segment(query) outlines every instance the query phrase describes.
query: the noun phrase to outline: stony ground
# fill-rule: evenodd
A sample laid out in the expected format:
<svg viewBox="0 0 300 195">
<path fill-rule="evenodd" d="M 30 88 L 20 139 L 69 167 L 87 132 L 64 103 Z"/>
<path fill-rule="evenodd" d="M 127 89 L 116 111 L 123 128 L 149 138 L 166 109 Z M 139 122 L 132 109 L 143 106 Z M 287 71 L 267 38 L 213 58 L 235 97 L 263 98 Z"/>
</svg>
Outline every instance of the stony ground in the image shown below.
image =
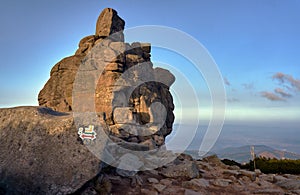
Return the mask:
<svg viewBox="0 0 300 195">
<path fill-rule="evenodd" d="M 140 172 L 133 177 L 124 178 L 118 175 L 113 168 L 107 171 L 79 192 L 81 194 L 141 194 L 150 195 L 161 194 L 165 195 L 182 194 L 188 195 L 199 194 L 258 194 L 300 194 L 300 176 L 292 175 L 284 175 L 264 174 L 259 171 L 254 172 L 243 170 L 236 166 L 228 166 L 224 164 L 216 157 L 208 157 L 202 160 L 192 160 L 188 155 L 180 155 L 174 162 L 169 164 L 164 167 L 155 170 Z"/>
<path fill-rule="evenodd" d="M 0 109 L 0 135 L 1 139 L 0 168 L 0 195 L 11 190 L 15 192 L 46 192 L 42 194 L 70 194 L 70 192 L 74 194 L 194 194 L 300 194 L 300 175 L 283 175 L 263 174 L 258 171 L 254 172 L 241 170 L 236 166 L 227 166 L 214 156 L 205 158 L 201 160 L 193 160 L 191 156 L 183 154 L 179 155 L 173 162 L 154 170 L 139 172 L 133 177 L 123 177 L 119 175 L 120 171 L 108 166 L 102 166 L 101 172 L 99 169 L 101 161 L 89 153 L 88 149 L 78 140 L 77 130 L 73 126 L 72 114 L 61 113 L 42 107 L 21 107 L 8 109 Z M 82 170 L 82 164 L 89 166 Z"/>
</svg>

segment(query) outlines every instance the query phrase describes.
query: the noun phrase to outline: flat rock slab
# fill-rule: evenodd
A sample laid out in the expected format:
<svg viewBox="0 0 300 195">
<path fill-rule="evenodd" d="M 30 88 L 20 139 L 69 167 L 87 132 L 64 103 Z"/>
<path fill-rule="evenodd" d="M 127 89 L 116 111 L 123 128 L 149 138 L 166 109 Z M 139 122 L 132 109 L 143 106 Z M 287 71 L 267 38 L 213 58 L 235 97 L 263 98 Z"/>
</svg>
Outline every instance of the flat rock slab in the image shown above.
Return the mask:
<svg viewBox="0 0 300 195">
<path fill-rule="evenodd" d="M 188 160 L 184 161 L 179 164 L 174 164 L 163 169 L 161 173 L 164 176 L 170 178 L 176 178 L 183 177 L 191 179 L 195 178 L 199 176 L 199 172 L 197 168 L 197 165 L 192 161 L 186 161 Z"/>
<path fill-rule="evenodd" d="M 0 186 L 1 190 L 9 194 L 68 194 L 74 192 L 91 179 L 95 177 L 100 170 L 100 160 L 93 155 L 82 143 L 78 137 L 77 130 L 74 126 L 72 114 L 56 112 L 48 108 L 40 107 L 18 107 L 16 108 L 0 109 L 0 146 L 1 150 L 0 155 Z"/>
<path fill-rule="evenodd" d="M 300 180 L 285 179 L 287 180 L 282 180 L 276 183 L 276 185 L 280 186 L 282 188 L 289 190 L 299 190 L 300 188 Z"/>
</svg>

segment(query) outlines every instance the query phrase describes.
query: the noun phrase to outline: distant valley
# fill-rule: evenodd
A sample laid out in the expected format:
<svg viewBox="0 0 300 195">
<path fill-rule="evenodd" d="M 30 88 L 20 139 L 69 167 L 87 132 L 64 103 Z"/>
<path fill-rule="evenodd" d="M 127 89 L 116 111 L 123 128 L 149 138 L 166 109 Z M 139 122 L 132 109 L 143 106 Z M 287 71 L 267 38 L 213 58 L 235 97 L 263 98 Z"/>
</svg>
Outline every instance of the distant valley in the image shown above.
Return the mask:
<svg viewBox="0 0 300 195">
<path fill-rule="evenodd" d="M 251 145 L 246 145 L 248 146 L 234 147 L 230 147 L 223 149 L 211 152 L 210 152 L 206 155 L 211 155 L 216 154 L 219 158 L 224 159 L 228 159 L 233 160 L 240 163 L 248 162 L 251 158 L 250 149 Z M 254 147 L 255 155 L 261 157 L 269 158 L 284 159 L 282 158 L 289 159 L 300 159 L 300 155 L 298 154 L 286 151 L 278 150 L 272 148 L 264 145 L 254 145 Z M 191 155 L 196 159 L 199 158 L 198 153 L 198 151 L 192 150 L 188 150 L 184 152 Z"/>
<path fill-rule="evenodd" d="M 270 158 L 281 158 L 300 159 L 300 136 L 298 136 L 300 131 L 299 127 L 295 125 L 283 125 L 275 127 L 266 126 L 244 125 L 233 125 L 225 124 L 215 144 L 208 154 L 217 154 L 221 158 L 226 158 L 238 161 L 239 162 L 248 162 L 250 158 L 250 146 L 254 145 L 256 155 L 264 156 Z M 200 145 L 205 134 L 207 127 L 203 125 L 198 127 L 196 132 L 194 138 L 186 149 L 183 150 L 197 158 Z M 174 136 L 176 136 L 176 132 L 178 125 L 174 126 L 175 131 L 171 135 L 167 137 L 167 147 L 172 150 L 180 150 L 180 143 L 178 147 L 168 147 L 168 141 Z M 189 133 L 193 133 L 193 128 L 189 125 L 184 125 L 180 129 Z"/>
</svg>

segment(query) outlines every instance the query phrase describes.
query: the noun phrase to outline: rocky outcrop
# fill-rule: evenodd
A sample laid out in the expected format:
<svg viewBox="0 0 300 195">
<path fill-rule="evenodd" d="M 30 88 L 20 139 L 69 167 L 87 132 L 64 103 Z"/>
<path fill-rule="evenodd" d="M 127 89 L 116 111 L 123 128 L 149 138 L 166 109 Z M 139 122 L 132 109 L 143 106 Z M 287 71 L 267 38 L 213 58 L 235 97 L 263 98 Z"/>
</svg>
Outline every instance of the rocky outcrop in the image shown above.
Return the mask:
<svg viewBox="0 0 300 195">
<path fill-rule="evenodd" d="M 68 57 L 57 63 L 52 69 L 50 75 L 50 80 L 46 83 L 44 87 L 40 92 L 38 96 L 39 105 L 51 108 L 56 111 L 64 112 L 68 112 L 72 110 L 72 96 L 73 84 L 78 68 L 81 63 L 81 61 L 84 57 L 84 53 Z"/>
<path fill-rule="evenodd" d="M 74 126 L 72 115 L 64 113 L 57 112 L 45 107 L 17 107 L 19 108 L 0 109 L 0 146 L 1 150 L 0 155 L 0 190 L 8 194 L 68 194 L 74 192 L 99 173 L 100 169 L 100 160 L 93 155 L 82 143 L 78 136 L 76 128 Z"/>
<path fill-rule="evenodd" d="M 115 41 L 119 41 L 124 42 L 124 36 L 122 31 L 124 30 L 125 22 L 124 20 L 119 17 L 116 11 L 110 8 L 105 8 L 107 9 L 104 9 L 98 19 L 96 27 L 96 36 L 98 36 L 101 38 L 105 38 L 113 34 L 114 37 L 113 37 Z"/>
<path fill-rule="evenodd" d="M 173 111 L 174 107 L 170 87 L 176 78 L 167 70 L 154 68 L 150 59 L 151 45 L 147 43 L 124 43 L 124 21 L 118 16 L 116 11 L 108 8 L 103 11 L 97 21 L 96 34 L 83 38 L 75 55 L 65 58 L 54 66 L 51 71 L 49 80 L 39 94 L 39 103 L 42 107 L 24 107 L 5 109 L 0 109 L 0 194 L 148 194 L 299 194 L 299 176 L 287 175 L 281 176 L 243 170 L 236 166 L 228 166 L 222 163 L 215 155 L 197 161 L 187 155 L 174 153 L 166 150 L 163 146 L 166 136 L 171 133 L 174 119 Z M 100 126 L 91 125 L 89 113 L 95 114 L 97 120 L 100 124 L 105 134 L 100 134 Z M 108 165 L 100 160 L 99 155 L 108 154 L 112 163 Z M 82 136 L 95 136 L 99 139 L 85 140 Z M 117 151 L 120 147 L 131 151 L 124 153 Z M 85 117 L 77 119 L 78 113 L 82 113 Z M 106 142 L 105 136 L 110 138 L 111 142 Z M 173 162 L 168 161 L 176 156 Z M 137 152 L 144 154 L 139 156 Z"/>
<path fill-rule="evenodd" d="M 97 44 L 107 37 L 114 34 L 115 41 L 124 41 L 123 33 L 125 22 L 118 16 L 116 11 L 110 8 L 105 8 L 102 12 L 99 17 L 96 26 L 96 34 L 88 36 L 82 39 L 79 43 L 79 47 L 75 54 L 75 55 L 66 58 L 57 63 L 52 69 L 50 73 L 50 78 L 43 88 L 40 92 L 38 96 L 39 105 L 51 108 L 54 110 L 62 112 L 67 112 L 72 111 L 72 93 L 74 81 L 79 67 L 82 61 L 88 52 L 92 49 L 95 44 Z"/>
<path fill-rule="evenodd" d="M 151 47 L 150 43 L 143 43 L 135 42 L 131 44 L 124 42 L 124 37 L 123 33 L 125 22 L 117 14 L 115 10 L 108 8 L 103 10 L 98 19 L 96 26 L 96 34 L 83 38 L 79 44 L 79 48 L 73 56 L 64 59 L 53 67 L 50 74 L 50 78 L 40 93 L 38 98 L 40 106 L 45 106 L 57 111 L 64 112 L 74 111 L 77 112 L 94 112 L 101 113 L 109 127 L 109 134 L 129 143 L 135 143 L 146 146 L 150 149 L 158 148 L 164 144 L 165 137 L 171 133 L 174 119 L 173 109 L 174 110 L 173 99 L 169 89 L 176 78 L 169 71 L 161 68 L 154 68 L 150 58 Z"/>
<path fill-rule="evenodd" d="M 239 169 L 223 164 L 216 156 L 212 156 L 199 160 L 194 160 L 186 155 L 179 155 L 173 162 L 154 170 L 140 172 L 132 177 L 119 177 L 113 168 L 106 172 L 103 171 L 101 178 L 98 182 L 102 186 L 109 186 L 105 192 L 113 194 L 160 194 L 164 195 L 171 194 L 177 194 L 181 195 L 188 194 L 211 194 L 215 195 L 222 194 L 241 194 L 245 195 L 256 194 L 274 194 L 278 195 L 291 194 L 299 194 L 299 185 L 300 177 L 296 175 L 282 175 L 266 174 Z M 80 191 L 83 194 L 91 194 L 96 192 L 94 184 Z M 253 180 L 253 175 L 256 178 Z"/>
<path fill-rule="evenodd" d="M 150 44 L 140 43 L 132 43 L 131 45 L 120 42 L 112 42 L 109 40 L 104 40 L 110 43 L 107 47 L 95 47 L 96 53 L 101 53 L 106 57 L 89 60 L 97 63 L 97 67 L 103 65 L 105 71 L 102 72 L 97 84 L 95 92 L 95 103 L 96 111 L 105 113 L 106 122 L 110 125 L 112 136 L 120 137 L 126 141 L 139 143 L 143 145 L 148 145 L 150 149 L 157 148 L 164 144 L 164 138 L 171 132 L 174 119 L 173 110 L 174 108 L 172 96 L 169 90 L 170 85 L 174 82 L 174 77 L 168 70 L 158 71 L 161 69 L 154 69 L 149 57 L 150 55 Z M 166 85 L 160 78 L 171 78 Z M 111 59 L 106 59 L 110 55 L 103 54 L 112 53 Z M 166 77 L 160 77 L 161 71 Z M 125 131 L 127 134 L 121 134 Z"/>
<path fill-rule="evenodd" d="M 97 22 L 95 35 L 91 35 L 84 38 L 79 42 L 79 47 L 75 54 L 60 61 L 51 69 L 50 78 L 38 95 L 39 107 L 25 107 L 0 110 L 0 117 L 1 149 L 0 190 L 10 193 L 39 193 L 54 194 L 59 193 L 66 194 L 75 192 L 88 181 L 93 179 L 100 171 L 100 157 L 95 155 L 94 151 L 85 144 L 82 134 L 90 123 L 86 122 L 87 117 L 79 120 L 75 117 L 78 112 L 86 113 L 95 112 L 101 122 L 105 132 L 114 142 L 112 149 L 106 148 L 111 153 L 116 144 L 124 148 L 137 151 L 146 151 L 163 146 L 165 137 L 171 133 L 174 119 L 173 112 L 174 108 L 172 96 L 169 89 L 175 78 L 169 71 L 159 68 L 154 68 L 150 59 L 151 45 L 147 43 L 125 43 L 123 33 L 125 22 L 120 18 L 115 10 L 107 8 L 100 15 Z M 118 173 L 124 176 L 127 172 L 119 168 Z M 78 124 L 84 126 L 84 128 L 78 128 Z M 98 142 L 98 146 L 107 144 Z M 88 77 L 80 77 L 85 74 Z M 77 102 L 79 98 L 83 102 Z M 120 159 L 113 161 L 118 163 Z M 158 163 L 161 159 L 155 159 Z M 93 102 L 88 102 L 91 98 Z"/>
</svg>

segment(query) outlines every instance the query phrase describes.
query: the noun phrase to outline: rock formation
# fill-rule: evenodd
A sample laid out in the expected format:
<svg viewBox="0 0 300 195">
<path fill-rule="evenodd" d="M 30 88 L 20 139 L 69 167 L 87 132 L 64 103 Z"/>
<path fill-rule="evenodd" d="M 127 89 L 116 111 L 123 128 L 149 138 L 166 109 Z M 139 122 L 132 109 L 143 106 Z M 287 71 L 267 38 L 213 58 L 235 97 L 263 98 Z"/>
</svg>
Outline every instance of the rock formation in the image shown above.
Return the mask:
<svg viewBox="0 0 300 195">
<path fill-rule="evenodd" d="M 45 107 L 20 107 L 18 108 L 0 109 L 0 146 L 1 150 L 0 155 L 0 194 L 67 194 L 74 192 L 88 181 L 99 173 L 100 169 L 100 160 L 91 153 L 82 143 L 78 137 L 76 128 L 74 126 L 73 118 L 71 114 L 57 112 Z M 4 193 L 1 193 L 1 188 Z"/>
<path fill-rule="evenodd" d="M 92 48 L 96 44 L 100 42 L 106 37 L 111 35 L 117 31 L 117 34 L 121 37 L 120 41 L 125 40 L 122 31 L 124 28 L 125 22 L 118 16 L 116 11 L 106 7 L 100 15 L 98 19 L 96 30 L 96 35 L 91 35 L 84 38 L 79 42 L 79 47 L 75 54 L 75 55 L 66 58 L 57 63 L 52 69 L 50 73 L 50 78 L 44 87 L 40 92 L 38 96 L 39 105 L 51 108 L 54 110 L 62 112 L 67 112 L 72 111 L 72 93 L 74 80 L 79 67 L 82 61 L 86 55 Z"/>
<path fill-rule="evenodd" d="M 96 27 L 96 36 L 100 37 L 101 38 L 105 38 L 113 34 L 117 33 L 118 37 L 114 37 L 115 39 L 115 41 L 119 41 L 124 42 L 124 36 L 122 32 L 124 30 L 125 22 L 125 21 L 118 16 L 116 11 L 110 8 L 106 8 L 101 14 L 98 19 Z"/>
<path fill-rule="evenodd" d="M 135 42 L 131 44 L 125 43 L 123 32 L 125 23 L 117 14 L 115 10 L 107 8 L 99 16 L 96 27 L 96 34 L 84 38 L 80 41 L 78 49 L 75 54 L 60 61 L 52 68 L 49 80 L 39 94 L 38 100 L 41 107 L 25 107 L 0 110 L 0 132 L 1 136 L 0 173 L 0 188 L 9 193 L 44 193 L 53 194 L 60 193 L 65 194 L 72 193 L 99 174 L 101 161 L 91 151 L 88 147 L 84 145 L 78 134 L 78 122 L 71 112 L 95 112 L 106 133 L 117 143 L 123 147 L 143 151 L 158 148 L 164 144 L 165 137 L 171 133 L 174 118 L 173 111 L 174 107 L 172 97 L 169 88 L 176 78 L 168 71 L 160 68 L 154 68 L 150 60 L 151 45 L 147 43 L 141 43 Z M 83 119 L 81 125 L 85 126 L 90 124 Z M 80 75 L 87 75 L 88 80 L 81 79 Z M 120 159 L 115 159 L 116 164 Z M 88 102 L 91 98 L 93 103 Z"/>
<path fill-rule="evenodd" d="M 133 151 L 149 151 L 153 153 L 157 152 L 151 149 L 163 148 L 164 139 L 172 130 L 174 105 L 169 89 L 175 79 L 169 71 L 159 68 L 154 69 L 150 59 L 151 47 L 149 43 L 125 43 L 123 32 L 125 23 L 113 9 L 105 9 L 101 14 L 97 22 L 96 34 L 83 38 L 75 55 L 65 58 L 54 66 L 51 71 L 49 80 L 39 94 L 39 101 L 40 107 L 24 107 L 4 109 L 0 109 L 0 194 L 148 194 L 299 194 L 300 177 L 295 175 L 281 175 L 263 174 L 258 171 L 254 172 L 243 170 L 236 166 L 228 166 L 224 164 L 215 156 L 208 157 L 201 160 L 196 160 L 185 154 L 178 154 L 173 162 L 166 161 L 169 156 L 174 156 L 172 152 L 163 150 L 162 157 L 157 155 L 155 160 L 160 163 L 165 161 L 161 166 L 150 169 L 154 162 L 143 171 L 129 171 L 116 166 L 102 162 L 80 137 L 83 129 L 93 132 L 93 127 L 89 126 L 90 113 L 95 113 L 105 133 L 113 140 L 113 144 L 99 143 L 108 151 L 118 145 Z M 78 129 L 78 122 L 76 116 L 82 112 L 86 117 L 79 123 L 84 126 Z M 129 155 L 132 164 L 139 163 L 139 156 Z M 111 156 L 114 163 L 119 163 L 120 159 Z M 100 126 L 94 126 L 98 133 Z M 152 158 L 147 153 L 146 158 Z M 97 134 L 98 138 L 102 136 Z"/>
<path fill-rule="evenodd" d="M 175 80 L 175 77 L 167 70 L 160 68 L 154 68 L 150 59 L 151 45 L 148 43 L 143 43 L 135 42 L 131 44 L 124 42 L 124 37 L 123 32 L 125 23 L 117 14 L 115 10 L 107 8 L 100 15 L 97 22 L 95 35 L 88 36 L 82 39 L 79 44 L 79 48 L 73 56 L 64 59 L 53 67 L 51 71 L 49 80 L 41 91 L 38 98 L 40 106 L 45 106 L 57 111 L 64 112 L 74 111 L 74 105 L 76 112 L 90 112 L 95 111 L 105 117 L 106 122 L 110 127 L 109 133 L 126 141 L 147 145 L 150 149 L 157 148 L 164 144 L 164 140 L 167 135 L 171 133 L 174 119 L 173 111 L 174 109 L 173 100 L 169 88 Z M 81 75 L 85 75 L 90 78 L 97 78 L 91 81 L 87 80 L 80 81 L 76 80 Z M 77 102 L 75 106 L 73 100 L 80 96 L 83 101 Z M 93 102 L 87 103 L 90 98 Z M 123 132 L 126 131 L 126 136 Z"/>
</svg>

